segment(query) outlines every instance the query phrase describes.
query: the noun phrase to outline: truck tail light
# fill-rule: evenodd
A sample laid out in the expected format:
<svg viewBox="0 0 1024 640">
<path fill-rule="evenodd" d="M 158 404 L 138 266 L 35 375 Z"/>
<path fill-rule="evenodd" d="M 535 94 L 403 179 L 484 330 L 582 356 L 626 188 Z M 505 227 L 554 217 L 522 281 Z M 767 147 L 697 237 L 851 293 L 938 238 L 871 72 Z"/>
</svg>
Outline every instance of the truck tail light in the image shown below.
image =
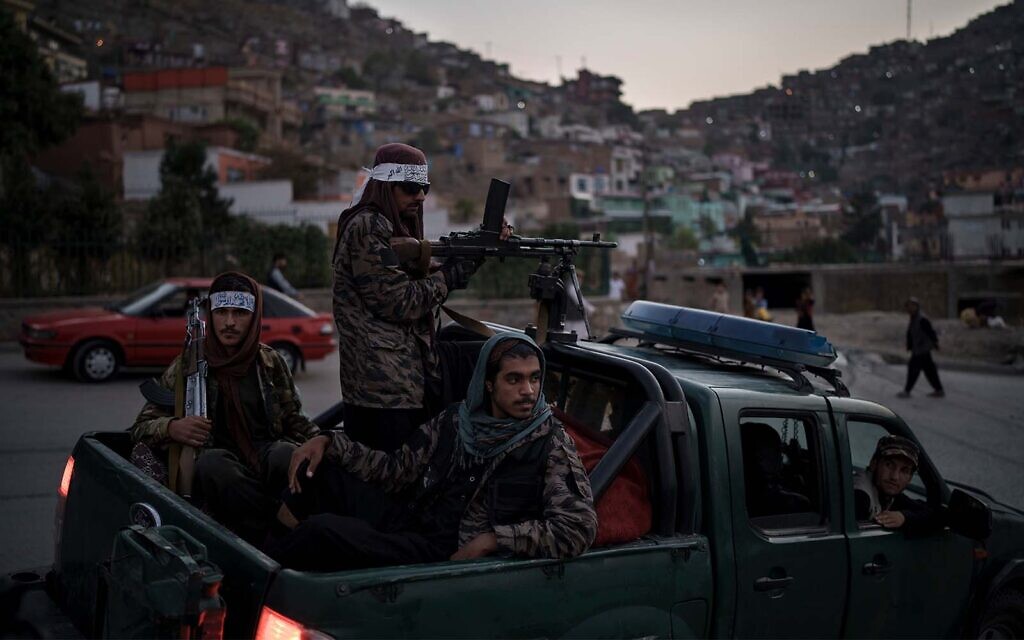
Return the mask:
<svg viewBox="0 0 1024 640">
<path fill-rule="evenodd" d="M 255 636 L 255 640 L 330 640 L 330 636 L 315 630 L 307 628 L 301 624 L 279 613 L 264 605 L 262 609 Z"/>
<path fill-rule="evenodd" d="M 73 456 L 69 456 L 58 488 L 58 498 L 55 512 L 54 529 L 54 565 L 59 566 L 61 557 L 61 546 L 64 516 L 67 502 L 67 498 L 74 470 L 75 461 Z"/>
<path fill-rule="evenodd" d="M 68 492 L 74 469 L 75 462 L 73 456 L 69 456 L 61 480 L 58 490 L 60 497 L 66 499 Z"/>
</svg>

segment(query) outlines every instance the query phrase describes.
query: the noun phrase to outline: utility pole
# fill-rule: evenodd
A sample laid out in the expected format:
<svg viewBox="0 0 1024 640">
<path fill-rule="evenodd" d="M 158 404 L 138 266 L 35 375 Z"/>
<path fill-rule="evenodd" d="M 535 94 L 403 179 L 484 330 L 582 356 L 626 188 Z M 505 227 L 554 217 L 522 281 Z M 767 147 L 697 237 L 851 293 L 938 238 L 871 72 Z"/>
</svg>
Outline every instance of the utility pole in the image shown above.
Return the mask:
<svg viewBox="0 0 1024 640">
<path fill-rule="evenodd" d="M 645 143 L 641 148 L 641 165 L 640 172 L 643 208 L 642 216 L 644 236 L 644 257 L 642 285 L 640 295 L 641 299 L 650 299 L 651 267 L 653 263 L 653 252 L 654 248 L 653 235 L 653 230 L 650 217 L 650 191 L 648 166 L 649 162 L 649 151 Z"/>
<path fill-rule="evenodd" d="M 906 30 L 906 40 L 909 42 L 911 38 L 912 11 L 912 0 L 907 0 Z"/>
</svg>

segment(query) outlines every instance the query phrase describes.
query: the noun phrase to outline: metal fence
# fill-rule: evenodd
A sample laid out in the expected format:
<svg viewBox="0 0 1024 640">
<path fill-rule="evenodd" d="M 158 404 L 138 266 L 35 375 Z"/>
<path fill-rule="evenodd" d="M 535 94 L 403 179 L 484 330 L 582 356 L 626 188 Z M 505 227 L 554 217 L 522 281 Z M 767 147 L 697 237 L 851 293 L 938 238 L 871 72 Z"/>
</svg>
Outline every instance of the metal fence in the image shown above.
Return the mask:
<svg viewBox="0 0 1024 640">
<path fill-rule="evenodd" d="M 201 263 L 205 261 L 212 263 L 214 256 L 184 255 L 148 245 L 144 247 L 134 238 L 98 238 L 86 231 L 73 238 L 58 240 L 21 236 L 0 235 L 0 297 L 27 297 L 73 295 L 83 295 L 132 290 L 152 280 L 171 275 L 191 275 L 201 273 Z"/>
</svg>

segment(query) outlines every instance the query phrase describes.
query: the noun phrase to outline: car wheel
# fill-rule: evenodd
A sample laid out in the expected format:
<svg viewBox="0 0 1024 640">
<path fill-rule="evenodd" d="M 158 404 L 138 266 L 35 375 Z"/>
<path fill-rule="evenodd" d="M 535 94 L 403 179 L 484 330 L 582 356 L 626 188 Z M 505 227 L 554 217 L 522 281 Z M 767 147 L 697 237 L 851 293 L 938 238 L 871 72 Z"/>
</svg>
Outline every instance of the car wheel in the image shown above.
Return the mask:
<svg viewBox="0 0 1024 640">
<path fill-rule="evenodd" d="M 292 345 L 285 343 L 277 343 L 272 345 L 283 359 L 288 367 L 291 373 L 295 373 L 302 359 L 298 350 Z"/>
<path fill-rule="evenodd" d="M 1024 593 L 1010 589 L 999 592 L 992 597 L 986 607 L 980 619 L 978 630 L 978 638 L 993 640 L 1002 639 L 1019 639 L 1024 638 Z"/>
<path fill-rule="evenodd" d="M 113 343 L 105 340 L 91 340 L 81 345 L 76 351 L 72 361 L 72 370 L 77 379 L 84 382 L 103 382 L 112 379 L 118 371 L 121 365 L 121 360 L 119 351 Z"/>
</svg>

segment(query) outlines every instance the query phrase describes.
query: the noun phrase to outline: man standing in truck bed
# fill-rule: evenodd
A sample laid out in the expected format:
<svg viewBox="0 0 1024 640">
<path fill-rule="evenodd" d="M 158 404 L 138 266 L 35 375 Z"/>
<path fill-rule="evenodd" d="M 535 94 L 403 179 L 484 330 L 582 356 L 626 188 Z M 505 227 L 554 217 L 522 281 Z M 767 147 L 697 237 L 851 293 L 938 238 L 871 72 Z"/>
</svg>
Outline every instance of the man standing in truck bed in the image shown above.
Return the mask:
<svg viewBox="0 0 1024 640">
<path fill-rule="evenodd" d="M 480 352 L 466 401 L 455 404 L 421 427 L 397 452 L 371 450 L 339 432 L 312 439 L 295 452 L 289 474 L 293 493 L 286 506 L 303 521 L 286 523 L 296 528 L 269 551 L 285 567 L 321 571 L 475 558 L 503 552 L 525 557 L 571 558 L 585 551 L 596 537 L 597 521 L 589 480 L 573 443 L 551 412 L 543 393 L 544 355 L 531 339 L 504 332 L 489 339 Z M 308 470 L 304 475 L 299 467 L 309 460 Z M 319 464 L 326 450 L 327 464 Z"/>
<path fill-rule="evenodd" d="M 193 416 L 177 418 L 166 408 L 147 402 L 132 428 L 133 441 L 146 444 L 153 452 L 165 450 L 174 443 L 200 450 L 195 466 L 195 485 L 199 490 L 197 496 L 218 520 L 251 542 L 260 543 L 281 505 L 280 495 L 286 487 L 289 461 L 296 445 L 317 434 L 319 430 L 303 413 L 288 365 L 274 349 L 260 342 L 263 297 L 255 280 L 241 273 L 227 272 L 214 279 L 206 302 L 212 331 L 206 333 L 205 350 L 210 370 L 206 399 L 212 413 L 208 418 Z M 160 384 L 171 391 L 181 382 L 181 357 L 176 358 L 162 376 Z"/>
</svg>

